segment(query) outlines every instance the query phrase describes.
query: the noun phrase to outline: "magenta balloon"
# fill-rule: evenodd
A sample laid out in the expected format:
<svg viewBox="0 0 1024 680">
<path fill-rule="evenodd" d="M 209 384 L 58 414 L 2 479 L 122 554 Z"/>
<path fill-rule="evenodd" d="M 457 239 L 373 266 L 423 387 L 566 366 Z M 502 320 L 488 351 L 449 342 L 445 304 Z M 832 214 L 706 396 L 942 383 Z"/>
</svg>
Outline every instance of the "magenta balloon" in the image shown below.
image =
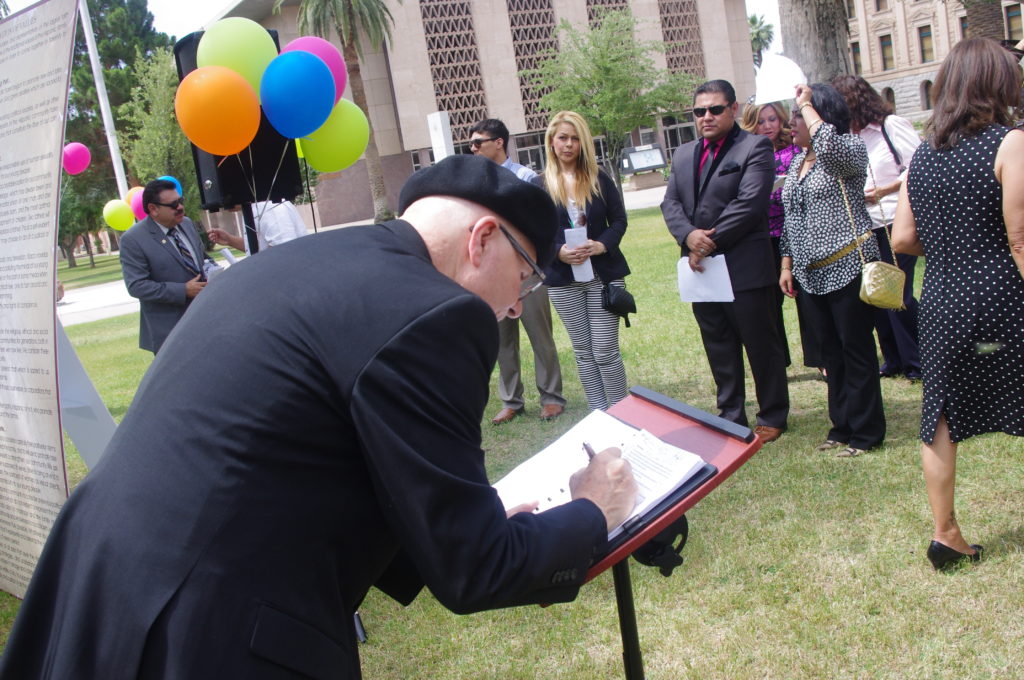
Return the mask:
<svg viewBox="0 0 1024 680">
<path fill-rule="evenodd" d="M 88 148 L 82 144 L 77 142 L 73 142 L 66 145 L 63 150 L 62 161 L 62 165 L 65 171 L 72 175 L 77 175 L 86 169 L 91 161 L 91 154 Z"/>
<path fill-rule="evenodd" d="M 147 214 L 143 206 L 143 191 L 138 191 L 133 194 L 130 199 L 129 204 L 135 216 L 138 220 L 144 219 L 147 215 Z"/>
<path fill-rule="evenodd" d="M 292 41 L 282 49 L 282 53 L 289 51 L 303 51 L 311 53 L 323 60 L 330 70 L 335 82 L 335 105 L 340 100 L 347 84 L 347 73 L 346 64 L 340 51 L 330 42 L 321 38 L 313 36 L 303 36 Z"/>
</svg>

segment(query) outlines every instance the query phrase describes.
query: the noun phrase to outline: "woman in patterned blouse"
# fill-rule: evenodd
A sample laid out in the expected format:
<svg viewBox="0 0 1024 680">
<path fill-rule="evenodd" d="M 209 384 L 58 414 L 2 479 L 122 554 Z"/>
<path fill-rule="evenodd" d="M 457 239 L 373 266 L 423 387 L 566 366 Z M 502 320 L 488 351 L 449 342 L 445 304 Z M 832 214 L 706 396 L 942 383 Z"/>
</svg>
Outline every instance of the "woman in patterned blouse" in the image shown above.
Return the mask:
<svg viewBox="0 0 1024 680">
<path fill-rule="evenodd" d="M 776 169 L 775 176 L 786 176 L 793 159 L 802 150 L 792 142 L 792 133 L 789 126 L 790 115 L 787 106 L 782 101 L 758 105 L 746 105 L 740 126 L 749 133 L 766 136 L 773 142 Z M 782 187 L 773 190 L 769 199 L 768 216 L 769 230 L 777 267 L 781 262 L 780 242 L 784 221 L 784 209 L 782 201 Z M 798 307 L 801 341 L 805 366 L 817 368 L 823 373 L 823 365 L 816 337 L 809 325 L 803 317 L 802 308 Z M 783 317 L 783 302 L 785 298 L 780 292 L 778 296 L 778 310 L 776 320 L 785 346 L 787 367 L 791 364 Z M 777 269 L 777 275 L 782 273 Z"/>
<path fill-rule="evenodd" d="M 849 133 L 850 112 L 843 98 L 830 84 L 798 85 L 795 111 L 791 121 L 795 143 L 806 150 L 793 160 L 783 191 L 785 218 L 780 248 L 782 253 L 780 287 L 785 295 L 795 297 L 794 279 L 800 284 L 800 302 L 820 341 L 827 374 L 829 415 L 833 426 L 818 450 L 840 449 L 839 457 L 853 457 L 882 444 L 886 433 L 873 331 L 873 308 L 859 299 L 862 260 L 878 260 L 878 246 L 871 232 L 872 223 L 862 199 L 868 160 L 865 144 L 860 137 Z"/>
</svg>

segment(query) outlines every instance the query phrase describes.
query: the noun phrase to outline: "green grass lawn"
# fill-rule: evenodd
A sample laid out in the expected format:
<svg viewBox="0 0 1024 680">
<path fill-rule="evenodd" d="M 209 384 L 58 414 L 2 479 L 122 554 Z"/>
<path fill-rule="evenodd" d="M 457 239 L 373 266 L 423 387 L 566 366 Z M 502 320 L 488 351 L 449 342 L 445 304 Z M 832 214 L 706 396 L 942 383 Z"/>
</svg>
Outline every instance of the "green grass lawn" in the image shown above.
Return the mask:
<svg viewBox="0 0 1024 680">
<path fill-rule="evenodd" d="M 76 257 L 76 267 L 68 267 L 67 260 L 58 262 L 57 277 L 67 290 L 122 280 L 122 274 L 119 256 L 115 253 L 111 254 L 96 255 L 94 258 L 95 266 L 91 266 L 88 256 Z"/>
<path fill-rule="evenodd" d="M 1024 495 L 1019 472 L 1024 440 L 995 435 L 974 438 L 961 446 L 957 513 L 969 539 L 984 544 L 987 556 L 980 564 L 953 574 L 934 574 L 924 556 L 932 526 L 919 466 L 918 432 L 921 386 L 904 380 L 883 380 L 888 432 L 885 447 L 850 460 L 812 451 L 828 432 L 824 386 L 814 370 L 802 366 L 794 303 L 786 301 L 786 318 L 794 365 L 789 368 L 792 408 L 787 434 L 766 447 L 692 511 L 684 564 L 670 579 L 633 562 L 632 573 L 641 643 L 648 679 L 1024 678 Z M 365 678 L 582 679 L 623 677 L 612 577 L 609 571 L 584 588 L 576 603 L 545 608 L 527 607 L 460 617 L 447 612 L 427 592 L 405 609 L 374 590 L 360 608 L 371 639 L 360 648 Z M 675 288 L 676 249 L 656 209 L 634 212 L 623 247 L 634 273 L 627 281 L 640 307 L 632 328 L 621 330 L 622 348 L 630 380 L 706 410 L 714 409 L 714 387 L 689 305 L 680 303 Z M 69 327 L 68 332 L 115 418 L 121 418 L 150 357 L 136 347 L 136 316 Z M 555 321 L 569 409 L 557 422 L 540 422 L 534 390 L 528 390 L 528 415 L 501 427 L 482 424 L 491 477 L 495 479 L 585 416 L 585 404 L 567 336 Z M 0 638 L 6 635 L 19 603 L 4 595 L 0 599 Z M 523 333 L 525 384 L 533 384 L 531 352 Z M 85 473 L 75 451 L 68 447 L 73 480 Z M 501 406 L 493 396 L 486 419 Z M 751 419 L 757 406 L 748 400 Z"/>
</svg>

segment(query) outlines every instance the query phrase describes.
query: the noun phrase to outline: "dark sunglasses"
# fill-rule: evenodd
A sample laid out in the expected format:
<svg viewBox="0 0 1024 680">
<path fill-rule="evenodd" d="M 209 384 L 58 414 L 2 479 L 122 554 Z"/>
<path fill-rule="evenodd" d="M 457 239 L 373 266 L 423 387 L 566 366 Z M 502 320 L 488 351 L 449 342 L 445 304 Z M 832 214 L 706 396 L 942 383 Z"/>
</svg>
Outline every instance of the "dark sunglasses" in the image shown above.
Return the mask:
<svg viewBox="0 0 1024 680">
<path fill-rule="evenodd" d="M 478 148 L 487 142 L 491 142 L 496 140 L 498 138 L 477 138 L 469 141 L 469 146 L 472 148 Z"/>
<path fill-rule="evenodd" d="M 694 107 L 692 110 L 694 116 L 698 118 L 703 118 L 708 112 L 715 116 L 721 115 L 728 108 L 728 105 L 716 105 L 708 107 Z"/>
<path fill-rule="evenodd" d="M 150 203 L 169 208 L 175 209 L 183 205 L 183 198 L 179 198 L 169 203 L 162 203 L 157 201 L 153 201 Z"/>
</svg>

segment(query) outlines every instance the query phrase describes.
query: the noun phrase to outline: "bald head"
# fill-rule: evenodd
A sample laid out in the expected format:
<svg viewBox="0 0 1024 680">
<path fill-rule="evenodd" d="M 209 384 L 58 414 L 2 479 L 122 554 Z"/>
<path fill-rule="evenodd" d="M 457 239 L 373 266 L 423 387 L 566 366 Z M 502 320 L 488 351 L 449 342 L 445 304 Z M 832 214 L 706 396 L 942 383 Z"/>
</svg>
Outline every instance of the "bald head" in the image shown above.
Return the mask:
<svg viewBox="0 0 1024 680">
<path fill-rule="evenodd" d="M 518 241 L 531 257 L 535 257 L 535 250 L 530 242 L 517 228 L 488 208 L 464 199 L 447 196 L 429 196 L 415 201 L 407 207 L 401 218 L 415 228 L 425 242 L 433 264 L 442 273 L 485 300 L 494 309 L 497 319 L 518 317 L 521 312 L 519 294 L 521 282 L 533 274 L 532 268 L 517 252 L 506 235 L 500 230 L 502 226 Z"/>
</svg>

